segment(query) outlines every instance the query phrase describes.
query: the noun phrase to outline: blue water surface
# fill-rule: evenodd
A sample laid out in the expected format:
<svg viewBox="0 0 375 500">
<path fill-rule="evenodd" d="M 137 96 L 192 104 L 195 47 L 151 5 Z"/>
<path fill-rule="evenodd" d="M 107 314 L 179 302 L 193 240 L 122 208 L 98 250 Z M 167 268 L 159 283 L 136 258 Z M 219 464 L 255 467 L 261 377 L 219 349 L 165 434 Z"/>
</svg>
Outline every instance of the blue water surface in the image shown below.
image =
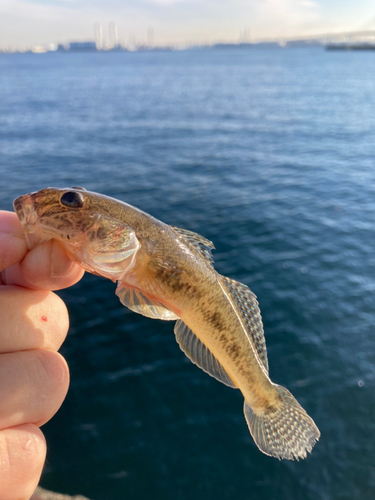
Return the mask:
<svg viewBox="0 0 375 500">
<path fill-rule="evenodd" d="M 272 380 L 289 388 L 320 427 L 321 439 L 305 462 L 280 461 L 263 455 L 254 444 L 242 414 L 242 395 L 216 381 L 193 365 L 180 350 L 174 338 L 173 323 L 148 319 L 124 309 L 114 294 L 114 283 L 87 274 L 78 285 L 58 293 L 66 301 L 71 317 L 71 330 L 61 350 L 71 369 L 71 387 L 60 412 L 43 428 L 48 442 L 48 456 L 41 484 L 51 490 L 86 495 L 93 500 L 234 500 L 321 500 L 346 499 L 373 500 L 375 496 L 375 262 L 374 250 L 375 192 L 375 58 L 371 52 L 340 53 L 311 49 L 229 51 L 211 50 L 156 53 L 32 54 L 0 55 L 0 208 L 11 210 L 14 197 L 49 186 L 81 186 L 124 200 L 170 224 L 196 231 L 214 242 L 216 270 L 248 285 L 258 297 L 264 322 Z"/>
</svg>

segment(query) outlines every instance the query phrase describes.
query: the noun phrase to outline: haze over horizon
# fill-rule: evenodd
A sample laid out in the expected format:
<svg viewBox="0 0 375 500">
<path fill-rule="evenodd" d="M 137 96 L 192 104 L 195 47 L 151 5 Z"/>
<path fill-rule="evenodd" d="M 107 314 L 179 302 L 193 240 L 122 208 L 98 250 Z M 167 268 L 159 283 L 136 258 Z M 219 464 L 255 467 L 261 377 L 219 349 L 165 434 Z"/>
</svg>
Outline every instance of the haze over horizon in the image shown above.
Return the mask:
<svg viewBox="0 0 375 500">
<path fill-rule="evenodd" d="M 359 0 L 355 3 L 347 1 L 328 0 L 107 0 L 3 0 L 0 4 L 0 47 L 8 46 L 19 47 L 55 42 L 62 43 L 74 40 L 92 40 L 94 36 L 94 23 L 102 23 L 104 39 L 108 40 L 108 23 L 116 22 L 119 42 L 127 43 L 131 40 L 141 43 L 147 41 L 147 31 L 152 27 L 155 45 L 170 44 L 211 43 L 222 41 L 230 42 L 282 38 L 369 29 L 375 29 L 375 6 L 370 0 Z"/>
</svg>

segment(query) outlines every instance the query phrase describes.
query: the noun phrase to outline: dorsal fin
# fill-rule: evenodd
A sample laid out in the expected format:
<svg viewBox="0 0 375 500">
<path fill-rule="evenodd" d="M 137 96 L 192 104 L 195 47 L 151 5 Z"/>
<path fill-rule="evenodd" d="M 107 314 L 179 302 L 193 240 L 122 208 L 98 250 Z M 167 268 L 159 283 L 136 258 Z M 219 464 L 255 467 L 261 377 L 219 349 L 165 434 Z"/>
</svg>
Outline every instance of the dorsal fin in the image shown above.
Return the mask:
<svg viewBox="0 0 375 500">
<path fill-rule="evenodd" d="M 222 275 L 221 278 L 225 284 L 238 309 L 241 316 L 244 321 L 246 328 L 252 339 L 257 353 L 267 373 L 269 372 L 266 346 L 261 316 L 255 294 L 245 285 Z"/>
<path fill-rule="evenodd" d="M 236 388 L 236 386 L 224 368 L 217 359 L 211 352 L 182 320 L 177 320 L 174 330 L 176 337 L 176 339 L 181 349 L 192 362 L 198 366 L 204 371 L 229 387 Z"/>
<path fill-rule="evenodd" d="M 170 226 L 173 231 L 177 234 L 180 240 L 184 242 L 187 246 L 197 252 L 207 261 L 211 264 L 213 263 L 213 258 L 211 252 L 211 250 L 215 248 L 212 242 L 197 233 L 184 229 L 179 228 L 174 226 Z"/>
</svg>

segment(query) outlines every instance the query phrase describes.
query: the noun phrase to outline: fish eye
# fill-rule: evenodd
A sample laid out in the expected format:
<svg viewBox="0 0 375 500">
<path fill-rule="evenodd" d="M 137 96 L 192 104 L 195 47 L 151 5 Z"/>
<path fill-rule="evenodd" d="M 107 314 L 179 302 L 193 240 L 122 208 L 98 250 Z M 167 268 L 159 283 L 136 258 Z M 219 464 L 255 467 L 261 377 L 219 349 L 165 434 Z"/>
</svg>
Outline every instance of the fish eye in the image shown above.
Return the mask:
<svg viewBox="0 0 375 500">
<path fill-rule="evenodd" d="M 80 208 L 82 207 L 84 203 L 84 199 L 81 193 L 71 191 L 67 191 L 69 192 L 64 193 L 61 198 L 60 201 L 61 205 L 62 205 L 69 208 Z"/>
</svg>

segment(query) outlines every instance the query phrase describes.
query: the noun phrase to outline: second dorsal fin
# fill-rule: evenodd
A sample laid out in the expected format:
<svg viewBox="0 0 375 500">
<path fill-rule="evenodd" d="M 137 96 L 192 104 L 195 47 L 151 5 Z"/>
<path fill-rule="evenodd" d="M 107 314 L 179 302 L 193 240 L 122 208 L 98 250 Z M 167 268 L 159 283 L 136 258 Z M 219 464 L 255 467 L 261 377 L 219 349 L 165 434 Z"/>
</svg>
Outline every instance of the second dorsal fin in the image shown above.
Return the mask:
<svg viewBox="0 0 375 500">
<path fill-rule="evenodd" d="M 191 361 L 207 373 L 229 387 L 236 388 L 236 386 L 224 368 L 217 359 L 211 352 L 192 331 L 182 320 L 178 320 L 175 325 L 174 331 L 176 336 L 176 339 L 181 349 Z"/>
<path fill-rule="evenodd" d="M 224 276 L 220 276 L 234 301 L 245 324 L 246 329 L 252 340 L 257 353 L 267 373 L 269 372 L 267 353 L 263 327 L 261 316 L 257 300 L 255 294 L 245 285 L 230 278 Z"/>
<path fill-rule="evenodd" d="M 184 229 L 179 228 L 174 226 L 170 226 L 171 228 L 184 243 L 190 248 L 197 252 L 207 261 L 211 264 L 213 263 L 213 258 L 211 252 L 211 250 L 215 248 L 212 242 L 197 233 Z"/>
</svg>

